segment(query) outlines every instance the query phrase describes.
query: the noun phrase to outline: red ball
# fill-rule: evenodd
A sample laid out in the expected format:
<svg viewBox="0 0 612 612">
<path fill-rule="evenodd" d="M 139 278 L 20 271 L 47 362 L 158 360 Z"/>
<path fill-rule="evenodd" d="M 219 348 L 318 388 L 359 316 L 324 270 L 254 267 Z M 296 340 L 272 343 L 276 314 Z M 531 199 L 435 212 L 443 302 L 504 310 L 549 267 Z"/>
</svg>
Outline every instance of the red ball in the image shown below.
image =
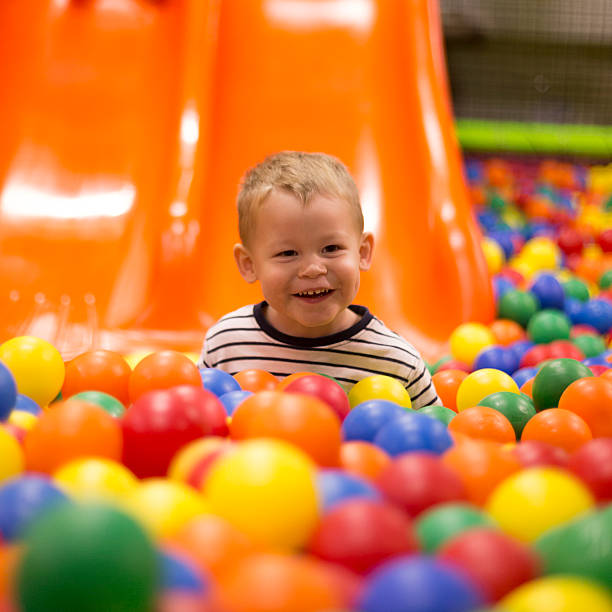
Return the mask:
<svg viewBox="0 0 612 612">
<path fill-rule="evenodd" d="M 570 336 L 571 338 L 575 338 L 581 335 L 590 334 L 597 335 L 599 334 L 598 330 L 594 327 L 590 325 L 586 324 L 576 324 L 571 327 Z"/>
<path fill-rule="evenodd" d="M 602 251 L 607 252 L 612 252 L 612 229 L 605 229 L 596 237 L 597 244 L 601 247 Z"/>
<path fill-rule="evenodd" d="M 350 499 L 336 506 L 323 516 L 309 543 L 309 551 L 314 555 L 324 560 L 338 564 L 360 574 L 367 573 L 381 563 L 395 556 L 412 553 L 418 550 L 417 540 L 411 520 L 400 510 L 389 504 L 369 499 Z"/>
<path fill-rule="evenodd" d="M 376 482 L 378 487 L 388 500 L 400 507 L 412 517 L 416 516 L 426 509 L 436 504 L 453 501 L 467 499 L 467 493 L 461 479 L 457 473 L 445 464 L 437 457 L 427 453 L 412 452 L 401 455 L 392 461 L 381 473 Z"/>
<path fill-rule="evenodd" d="M 524 353 L 520 361 L 520 368 L 534 367 L 541 363 L 541 362 L 551 358 L 550 353 L 550 349 L 548 344 L 539 344 L 534 346 Z"/>
<path fill-rule="evenodd" d="M 534 440 L 524 440 L 515 446 L 512 451 L 524 468 L 544 466 L 555 466 L 563 468 L 567 467 L 569 455 L 564 449 L 545 442 Z"/>
<path fill-rule="evenodd" d="M 448 370 L 457 370 L 462 371 L 468 373 L 468 374 L 472 372 L 472 368 L 468 365 L 464 363 L 457 360 L 452 359 L 440 365 L 437 369 L 436 373 Z"/>
<path fill-rule="evenodd" d="M 572 455 L 569 460 L 569 469 L 588 486 L 598 502 L 609 503 L 612 499 L 612 438 L 605 438 L 601 437 L 587 442 Z"/>
<path fill-rule="evenodd" d="M 592 365 L 588 366 L 591 371 L 595 377 L 598 377 L 606 371 L 612 369 L 608 366 L 607 366 L 600 364 L 594 364 L 596 365 Z"/>
<path fill-rule="evenodd" d="M 226 418 L 224 407 L 214 394 L 202 388 L 186 389 L 182 387 L 171 389 L 151 391 L 141 396 L 126 413 L 123 419 L 123 432 L 124 436 L 123 463 L 140 478 L 159 476 L 165 476 L 171 461 L 176 452 L 187 443 L 204 436 L 228 433 L 221 423 L 221 415 Z"/>
<path fill-rule="evenodd" d="M 316 397 L 326 403 L 337 415 L 342 422 L 350 410 L 350 405 L 347 394 L 344 390 L 338 383 L 331 379 L 321 375 L 314 374 L 312 375 L 306 375 L 296 379 L 284 388 L 284 392 L 299 393 Z"/>
<path fill-rule="evenodd" d="M 563 227 L 560 231 L 557 237 L 557 244 L 564 254 L 569 255 L 573 254 L 580 255 L 584 247 L 585 241 L 581 233 L 570 227 Z"/>
<path fill-rule="evenodd" d="M 438 558 L 448 562 L 464 571 L 480 589 L 490 603 L 497 601 L 512 590 L 540 575 L 540 559 L 525 545 L 500 531 L 490 528 L 475 528 L 466 531 L 447 541 L 439 552 Z"/>
<path fill-rule="evenodd" d="M 581 349 L 568 340 L 555 340 L 548 345 L 549 359 L 566 358 L 574 359 L 581 362 L 585 357 L 585 356 Z"/>
</svg>

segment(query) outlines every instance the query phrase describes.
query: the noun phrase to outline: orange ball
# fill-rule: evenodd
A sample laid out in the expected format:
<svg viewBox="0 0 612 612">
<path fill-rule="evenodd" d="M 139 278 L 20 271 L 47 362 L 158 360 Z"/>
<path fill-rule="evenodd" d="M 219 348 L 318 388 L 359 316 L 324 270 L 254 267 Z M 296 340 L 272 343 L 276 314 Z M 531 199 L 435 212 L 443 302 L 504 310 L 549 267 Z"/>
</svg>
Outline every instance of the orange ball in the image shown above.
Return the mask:
<svg viewBox="0 0 612 612">
<path fill-rule="evenodd" d="M 197 366 L 185 355 L 175 351 L 167 350 L 153 353 L 141 360 L 135 367 L 130 376 L 129 383 L 129 394 L 132 404 L 142 395 L 148 391 L 166 389 L 181 385 L 190 385 L 202 387 L 202 380 Z"/>
<path fill-rule="evenodd" d="M 245 399 L 234 412 L 230 426 L 230 436 L 235 440 L 241 440 L 264 437 L 282 439 L 300 448 L 321 466 L 338 466 L 340 447 L 342 441 L 340 420 L 331 408 L 324 402 L 312 396 L 274 391 L 262 391 Z"/>
<path fill-rule="evenodd" d="M 234 375 L 235 380 L 239 383 L 242 390 L 256 392 L 266 390 L 275 390 L 279 382 L 275 376 L 266 371 L 258 369 L 249 369 L 241 371 Z"/>
<path fill-rule="evenodd" d="M 532 389 L 535 378 L 534 376 L 526 381 L 525 382 L 520 388 L 520 391 L 528 396 L 533 399 L 533 393 Z"/>
<path fill-rule="evenodd" d="M 84 457 L 103 457 L 120 463 L 122 448 L 122 432 L 120 422 L 96 405 L 73 399 L 56 403 L 49 409 L 41 413 L 33 427 L 27 432 L 24 442 L 24 450 L 27 470 L 50 474 L 54 472 L 62 465 L 71 460 Z"/>
<path fill-rule="evenodd" d="M 461 370 L 450 369 L 437 372 L 432 376 L 432 380 L 439 397 L 445 407 L 457 412 L 457 404 L 456 399 L 457 395 L 457 391 L 461 383 L 469 374 Z"/>
<path fill-rule="evenodd" d="M 280 381 L 277 385 L 276 390 L 281 391 L 285 389 L 289 384 L 295 380 L 304 376 L 316 374 L 312 372 L 297 372 L 290 375 Z"/>
<path fill-rule="evenodd" d="M 592 433 L 586 422 L 578 415 L 565 409 L 557 408 L 551 408 L 539 412 L 528 421 L 523 430 L 520 440 L 536 440 L 557 446 L 571 453 L 576 450 L 586 442 L 592 439 Z"/>
<path fill-rule="evenodd" d="M 238 612 L 267 612 L 273 610 L 277 612 L 311 612 L 315 610 L 331 610 L 344 608 L 337 583 L 334 577 L 324 564 L 305 557 L 269 553 L 250 556 L 237 563 L 233 569 L 221 576 L 218 584 L 221 609 Z"/>
<path fill-rule="evenodd" d="M 488 497 L 498 484 L 509 476 L 522 468 L 521 464 L 511 451 L 500 444 L 483 440 L 476 440 L 463 436 L 455 437 L 455 445 L 445 452 L 441 460 L 456 472 L 460 477 L 466 489 L 469 501 L 480 506 L 484 505 Z"/>
<path fill-rule="evenodd" d="M 391 457 L 383 450 L 379 447 L 369 442 L 363 441 L 350 441 L 342 444 L 340 451 L 340 467 L 348 472 L 373 481 L 377 479 L 382 470 L 391 462 Z"/>
<path fill-rule="evenodd" d="M 602 373 L 599 377 L 605 380 L 609 380 L 612 381 L 612 368 L 610 368 Z"/>
<path fill-rule="evenodd" d="M 498 345 L 506 346 L 526 338 L 526 333 L 522 326 L 515 321 L 507 319 L 498 319 L 489 325 Z"/>
<path fill-rule="evenodd" d="M 591 430 L 593 437 L 612 437 L 612 380 L 601 377 L 589 377 L 576 380 L 567 387 L 561 396 L 557 408 L 570 411 L 581 417 Z"/>
<path fill-rule="evenodd" d="M 182 526 L 166 543 L 172 548 L 188 554 L 203 572 L 218 576 L 237 563 L 244 557 L 257 551 L 257 546 L 249 537 L 222 517 L 207 514 L 195 518 Z"/>
<path fill-rule="evenodd" d="M 516 435 L 511 423 L 504 414 L 492 408 L 484 406 L 476 406 L 467 409 L 457 414 L 450 422 L 447 429 L 452 432 L 462 433 L 472 438 L 481 439 L 502 443 L 516 442 Z"/>
<path fill-rule="evenodd" d="M 118 353 L 106 350 L 93 350 L 79 355 L 66 364 L 65 380 L 62 389 L 62 397 L 66 399 L 80 392 L 93 390 L 106 393 L 116 398 L 125 406 L 129 406 L 129 381 L 132 371 L 126 360 Z"/>
</svg>

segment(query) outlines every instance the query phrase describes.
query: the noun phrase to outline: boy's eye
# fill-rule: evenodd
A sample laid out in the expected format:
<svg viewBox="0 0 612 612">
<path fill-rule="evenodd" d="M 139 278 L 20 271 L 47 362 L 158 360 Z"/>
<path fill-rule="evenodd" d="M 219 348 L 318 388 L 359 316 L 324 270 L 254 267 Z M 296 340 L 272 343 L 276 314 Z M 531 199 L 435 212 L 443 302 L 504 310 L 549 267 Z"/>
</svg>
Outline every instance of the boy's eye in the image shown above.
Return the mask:
<svg viewBox="0 0 612 612">
<path fill-rule="evenodd" d="M 341 248 L 339 245 L 335 244 L 330 244 L 332 245 L 328 245 L 323 248 L 323 252 L 327 253 L 331 253 L 340 250 Z"/>
<path fill-rule="evenodd" d="M 280 257 L 292 257 L 296 255 L 298 253 L 294 250 L 285 250 L 280 252 L 275 256 Z"/>
</svg>

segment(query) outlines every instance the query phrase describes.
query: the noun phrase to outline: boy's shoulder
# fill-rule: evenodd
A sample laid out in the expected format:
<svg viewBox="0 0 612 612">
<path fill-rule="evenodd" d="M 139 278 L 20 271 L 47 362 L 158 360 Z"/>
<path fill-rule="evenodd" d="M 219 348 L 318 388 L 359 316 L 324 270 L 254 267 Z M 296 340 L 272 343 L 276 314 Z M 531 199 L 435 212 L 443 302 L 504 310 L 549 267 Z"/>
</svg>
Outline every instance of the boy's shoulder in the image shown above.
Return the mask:
<svg viewBox="0 0 612 612">
<path fill-rule="evenodd" d="M 206 338 L 210 338 L 220 331 L 228 329 L 247 326 L 250 327 L 256 327 L 257 323 L 254 314 L 254 304 L 248 304 L 234 311 L 225 314 L 212 325 L 208 330 L 206 334 Z"/>
</svg>

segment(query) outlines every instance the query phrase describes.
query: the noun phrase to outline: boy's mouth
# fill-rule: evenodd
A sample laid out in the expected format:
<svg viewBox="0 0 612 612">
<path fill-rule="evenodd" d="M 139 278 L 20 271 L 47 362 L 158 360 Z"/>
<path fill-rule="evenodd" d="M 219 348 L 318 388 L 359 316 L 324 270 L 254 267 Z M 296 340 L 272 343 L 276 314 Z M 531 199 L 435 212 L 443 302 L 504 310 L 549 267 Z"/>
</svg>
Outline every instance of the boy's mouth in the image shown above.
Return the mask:
<svg viewBox="0 0 612 612">
<path fill-rule="evenodd" d="M 295 297 L 302 298 L 310 298 L 310 299 L 323 297 L 330 294 L 334 290 L 330 289 L 316 289 L 314 290 L 310 290 L 298 292 L 293 294 Z"/>
</svg>

